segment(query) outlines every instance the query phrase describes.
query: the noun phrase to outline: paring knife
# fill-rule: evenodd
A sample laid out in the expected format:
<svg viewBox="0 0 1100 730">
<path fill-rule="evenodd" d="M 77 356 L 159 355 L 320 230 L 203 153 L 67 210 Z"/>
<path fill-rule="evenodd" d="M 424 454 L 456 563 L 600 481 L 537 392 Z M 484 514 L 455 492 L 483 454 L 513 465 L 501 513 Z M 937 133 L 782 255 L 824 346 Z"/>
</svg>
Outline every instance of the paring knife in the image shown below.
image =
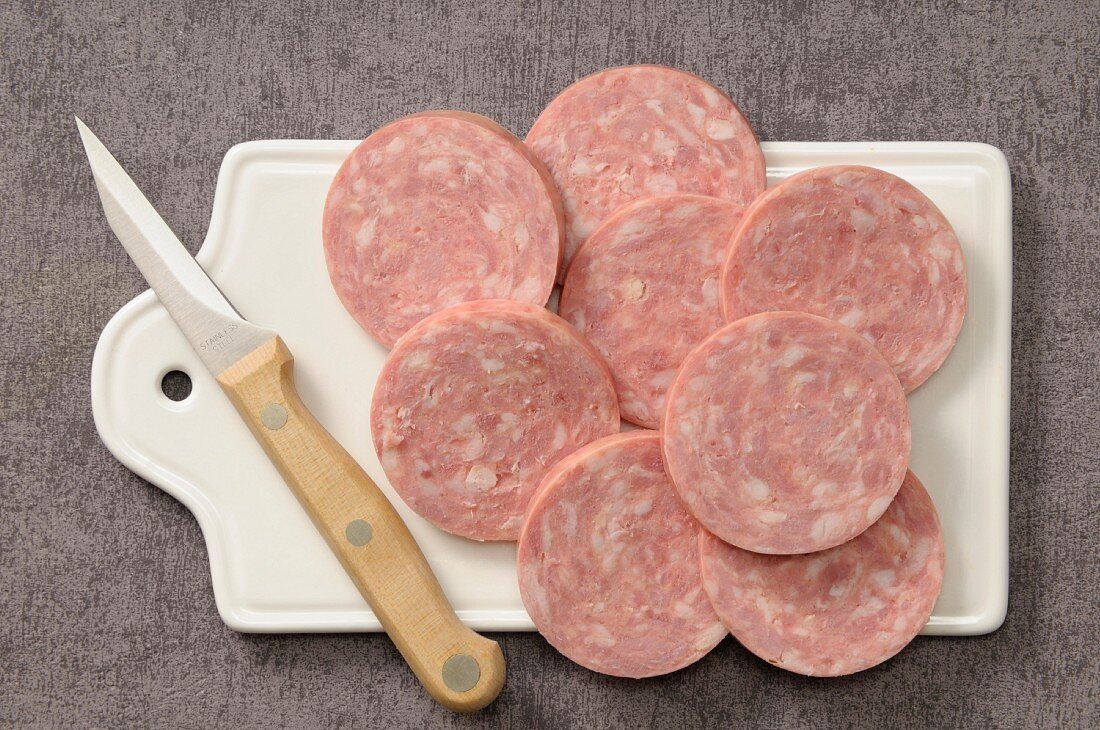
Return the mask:
<svg viewBox="0 0 1100 730">
<path fill-rule="evenodd" d="M 474 711 L 487 705 L 499 694 L 505 679 L 505 662 L 499 645 L 461 624 L 409 529 L 376 484 L 309 412 L 294 389 L 291 354 L 277 333 L 244 320 L 193 258 L 99 139 L 77 118 L 78 126 L 109 225 L 199 356 L 221 386 L 328 543 L 420 681 L 438 702 L 455 711 Z"/>
</svg>

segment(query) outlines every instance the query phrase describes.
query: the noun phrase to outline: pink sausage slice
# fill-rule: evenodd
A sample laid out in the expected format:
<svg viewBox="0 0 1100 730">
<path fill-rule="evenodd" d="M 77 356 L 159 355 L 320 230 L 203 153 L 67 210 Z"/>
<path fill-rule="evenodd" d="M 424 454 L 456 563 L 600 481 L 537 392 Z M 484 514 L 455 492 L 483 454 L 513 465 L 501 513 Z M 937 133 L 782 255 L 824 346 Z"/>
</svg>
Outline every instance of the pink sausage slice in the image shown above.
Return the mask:
<svg viewBox="0 0 1100 730">
<path fill-rule="evenodd" d="M 893 367 L 906 391 L 911 392 L 940 367 L 958 338 L 967 306 L 966 270 L 957 234 L 934 203 L 909 183 L 884 171 L 858 165 L 815 168 L 792 176 L 766 192 L 748 209 L 731 247 L 722 278 L 722 306 L 728 322 L 763 311 L 798 310 L 827 317 L 852 328 L 874 343 Z"/>
<path fill-rule="evenodd" d="M 545 108 L 526 137 L 526 143 L 550 170 L 564 201 L 567 231 L 564 266 L 559 275 L 561 281 L 577 249 L 606 217 L 619 207 L 639 197 L 675 193 L 694 193 L 722 198 L 746 205 L 765 189 L 765 166 L 759 143 L 744 115 L 728 96 L 709 83 L 687 72 L 659 66 L 643 65 L 608 69 L 583 78 L 565 89 Z"/>
<path fill-rule="evenodd" d="M 545 168 L 512 134 L 487 118 L 463 112 L 427 112 L 395 121 L 371 134 L 346 158 L 331 185 L 324 209 L 323 237 L 330 278 L 344 306 L 365 330 L 387 348 L 423 317 L 460 302 L 501 297 L 543 306 L 549 297 L 562 252 L 564 229 L 560 199 Z"/>
<path fill-rule="evenodd" d="M 659 434 L 649 431 L 635 431 L 606 437 L 563 459 L 548 473 L 530 505 L 518 546 L 518 576 L 523 603 L 538 629 L 553 646 L 570 659 L 594 671 L 617 676 L 640 678 L 668 673 L 693 663 L 715 647 L 727 633 L 703 591 L 699 557 L 701 529 L 685 510 L 668 481 L 662 463 Z"/>
<path fill-rule="evenodd" d="M 734 202 L 698 195 L 678 194 L 640 199 L 619 209 L 597 229 L 575 256 L 561 295 L 560 313 L 590 341 L 611 368 L 624 418 L 646 428 L 658 428 L 665 394 L 686 354 L 697 344 L 723 324 L 719 301 L 719 275 L 731 237 L 744 209 Z"/>
<path fill-rule="evenodd" d="M 884 513 L 902 483 L 910 450 L 910 424 L 905 394 L 887 362 L 867 340 L 837 322 L 799 312 L 774 312 L 752 316 L 727 325 L 706 340 L 686 358 L 670 390 L 662 426 L 667 470 L 689 510 L 708 530 L 729 543 L 755 552 L 778 554 L 806 553 L 833 547 L 860 534 Z"/>
<path fill-rule="evenodd" d="M 910 471 L 892 504 L 879 521 L 850 542 L 825 551 L 805 555 L 769 556 L 738 549 L 706 533 L 702 538 L 701 549 L 706 591 L 723 622 L 744 646 L 762 659 L 793 672 L 814 676 L 838 676 L 865 670 L 894 656 L 915 637 L 928 620 L 941 589 L 944 573 L 944 546 L 939 520 L 931 499 L 917 478 Z"/>
<path fill-rule="evenodd" d="M 437 526 L 455 534 L 479 540 L 516 540 L 528 501 L 550 466 L 582 445 L 619 430 L 619 413 L 610 375 L 596 352 L 564 321 L 541 307 L 505 300 L 490 300 L 460 304 L 425 318 L 398 341 L 378 377 L 371 408 L 371 424 L 375 448 L 390 483 L 409 507 Z"/>
</svg>

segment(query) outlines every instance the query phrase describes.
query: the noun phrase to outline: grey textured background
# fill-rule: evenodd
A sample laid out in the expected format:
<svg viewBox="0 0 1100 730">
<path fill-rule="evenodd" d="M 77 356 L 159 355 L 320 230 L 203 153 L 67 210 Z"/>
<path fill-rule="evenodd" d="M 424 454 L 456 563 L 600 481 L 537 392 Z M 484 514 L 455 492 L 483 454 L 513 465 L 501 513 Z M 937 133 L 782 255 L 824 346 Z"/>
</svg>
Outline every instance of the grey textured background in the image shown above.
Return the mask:
<svg viewBox="0 0 1100 730">
<path fill-rule="evenodd" d="M 1100 285 L 1098 96 L 1100 3 L 905 2 L 883 10 L 867 0 L 718 4 L 654 2 L 323 4 L 311 7 L 258 1 L 230 5 L 99 1 L 69 5 L 17 0 L 0 8 L 0 319 L 0 725 L 66 726 L 586 726 L 1096 726 L 1100 722 L 1098 548 Z M 1011 603 L 1005 627 L 986 638 L 922 638 L 887 665 L 846 679 L 811 681 L 753 659 L 730 639 L 697 665 L 665 678 L 638 683 L 593 675 L 557 655 L 536 635 L 500 635 L 512 672 L 503 696 L 479 717 L 457 719 L 428 701 L 383 635 L 249 636 L 229 632 L 216 615 L 203 541 L 189 512 L 115 462 L 95 436 L 87 394 L 91 352 L 102 325 L 144 285 L 105 226 L 70 116 L 76 111 L 97 130 L 193 251 L 204 235 L 221 155 L 236 142 L 258 138 L 357 138 L 395 116 L 437 106 L 484 112 L 522 134 L 551 96 L 579 75 L 610 65 L 644 61 L 683 66 L 730 90 L 764 140 L 977 140 L 1002 147 L 1013 170 L 1015 268 L 1012 426 Z"/>
</svg>

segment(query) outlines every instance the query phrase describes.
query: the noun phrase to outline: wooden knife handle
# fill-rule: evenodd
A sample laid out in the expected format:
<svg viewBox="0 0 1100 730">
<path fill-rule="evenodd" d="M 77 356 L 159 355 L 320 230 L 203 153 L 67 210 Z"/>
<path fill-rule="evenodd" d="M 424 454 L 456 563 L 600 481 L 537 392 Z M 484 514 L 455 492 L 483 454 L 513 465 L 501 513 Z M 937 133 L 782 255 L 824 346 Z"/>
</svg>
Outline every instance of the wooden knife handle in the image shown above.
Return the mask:
<svg viewBox="0 0 1100 730">
<path fill-rule="evenodd" d="M 459 621 L 413 536 L 382 491 L 309 412 L 294 389 L 292 369 L 293 357 L 280 338 L 275 337 L 216 376 L 219 382 L 345 568 L 420 681 L 438 702 L 455 711 L 474 711 L 487 705 L 499 694 L 505 679 L 505 662 L 498 644 L 473 632 Z"/>
</svg>

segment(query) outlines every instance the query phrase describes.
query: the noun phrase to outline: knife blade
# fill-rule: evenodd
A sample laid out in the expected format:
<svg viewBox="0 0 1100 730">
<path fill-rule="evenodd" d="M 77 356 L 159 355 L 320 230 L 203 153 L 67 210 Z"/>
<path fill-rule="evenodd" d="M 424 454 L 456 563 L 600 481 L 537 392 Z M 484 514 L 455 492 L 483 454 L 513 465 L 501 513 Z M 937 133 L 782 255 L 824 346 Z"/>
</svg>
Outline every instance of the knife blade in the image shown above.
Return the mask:
<svg viewBox="0 0 1100 730">
<path fill-rule="evenodd" d="M 461 624 L 410 531 L 376 484 L 310 413 L 294 389 L 291 354 L 276 332 L 245 320 L 190 254 L 101 141 L 78 117 L 76 121 L 108 223 L 180 330 L 222 388 L 342 564 L 422 684 L 437 701 L 455 711 L 472 711 L 484 707 L 499 694 L 505 679 L 505 663 L 499 645 Z"/>
</svg>

